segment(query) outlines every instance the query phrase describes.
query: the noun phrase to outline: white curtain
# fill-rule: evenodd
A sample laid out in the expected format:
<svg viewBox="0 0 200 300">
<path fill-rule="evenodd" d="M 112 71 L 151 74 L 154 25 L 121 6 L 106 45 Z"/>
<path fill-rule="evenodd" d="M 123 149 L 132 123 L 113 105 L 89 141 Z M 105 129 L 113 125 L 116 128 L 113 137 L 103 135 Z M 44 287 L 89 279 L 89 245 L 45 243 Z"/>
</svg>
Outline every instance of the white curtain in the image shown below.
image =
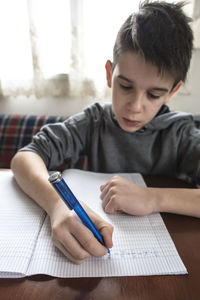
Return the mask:
<svg viewBox="0 0 200 300">
<path fill-rule="evenodd" d="M 194 0 L 193 7 L 193 23 L 192 25 L 194 33 L 194 47 L 196 48 L 200 48 L 200 0 Z"/>
<path fill-rule="evenodd" d="M 137 10 L 140 0 L 35 0 L 0 0 L 0 35 L 1 39 L 0 54 L 0 91 L 1 97 L 6 97 L 22 95 L 29 96 L 34 94 L 37 98 L 49 96 L 58 97 L 76 97 L 80 98 L 89 97 L 99 98 L 106 97 L 110 91 L 106 88 L 105 71 L 104 66 L 107 59 L 112 59 L 112 50 L 118 29 L 131 12 Z M 192 14 L 193 8 L 190 3 L 188 13 Z M 199 7 L 199 0 L 195 4 Z"/>
</svg>

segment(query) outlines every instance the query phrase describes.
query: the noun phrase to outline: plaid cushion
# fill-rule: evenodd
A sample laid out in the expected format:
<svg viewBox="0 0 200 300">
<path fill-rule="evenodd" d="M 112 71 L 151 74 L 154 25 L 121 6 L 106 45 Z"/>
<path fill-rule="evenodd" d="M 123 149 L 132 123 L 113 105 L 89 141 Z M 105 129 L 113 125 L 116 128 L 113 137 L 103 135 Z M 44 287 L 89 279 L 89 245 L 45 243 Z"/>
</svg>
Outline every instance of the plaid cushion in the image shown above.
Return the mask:
<svg viewBox="0 0 200 300">
<path fill-rule="evenodd" d="M 37 116 L 29 115 L 31 116 L 21 115 L 0 115 L 0 168 L 10 168 L 10 162 L 14 154 L 22 147 L 26 145 L 31 142 L 32 136 L 38 132 L 42 126 L 48 123 L 53 123 L 63 121 L 68 117 L 60 116 L 62 117 L 52 116 Z"/>
</svg>

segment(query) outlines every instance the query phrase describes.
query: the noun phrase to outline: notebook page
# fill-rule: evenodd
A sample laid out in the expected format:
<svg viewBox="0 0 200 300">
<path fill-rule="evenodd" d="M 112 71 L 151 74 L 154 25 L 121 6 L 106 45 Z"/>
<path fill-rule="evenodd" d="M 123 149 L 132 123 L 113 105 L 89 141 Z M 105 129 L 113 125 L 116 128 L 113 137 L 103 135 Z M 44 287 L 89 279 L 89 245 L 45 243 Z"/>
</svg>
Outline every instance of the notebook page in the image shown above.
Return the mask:
<svg viewBox="0 0 200 300">
<path fill-rule="evenodd" d="M 29 275 L 41 273 L 59 277 L 95 277 L 118 276 L 160 275 L 165 274 L 185 274 L 187 271 L 180 258 L 162 219 L 160 214 L 153 214 L 149 216 L 142 217 L 138 217 L 126 215 L 111 215 L 107 214 L 103 211 L 99 197 L 100 193 L 99 187 L 110 178 L 114 174 L 99 174 L 85 171 L 75 170 L 66 170 L 63 175 L 67 182 L 78 199 L 80 199 L 88 205 L 95 211 L 114 226 L 114 230 L 113 241 L 114 245 L 111 251 L 111 255 L 107 254 L 103 257 L 99 258 L 91 257 L 80 265 L 76 265 L 67 260 L 52 244 L 50 238 L 50 226 L 48 216 L 46 218 L 38 239 L 37 245 L 27 274 Z M 138 184 L 144 186 L 145 184 L 140 174 L 121 174 Z"/>
<path fill-rule="evenodd" d="M 11 171 L 1 171 L 0 176 L 1 176 L 0 185 L 0 277 L 21 277 L 25 276 L 35 245 L 38 235 L 43 223 L 45 215 L 44 211 L 32 200 L 21 191 L 16 182 Z"/>
</svg>

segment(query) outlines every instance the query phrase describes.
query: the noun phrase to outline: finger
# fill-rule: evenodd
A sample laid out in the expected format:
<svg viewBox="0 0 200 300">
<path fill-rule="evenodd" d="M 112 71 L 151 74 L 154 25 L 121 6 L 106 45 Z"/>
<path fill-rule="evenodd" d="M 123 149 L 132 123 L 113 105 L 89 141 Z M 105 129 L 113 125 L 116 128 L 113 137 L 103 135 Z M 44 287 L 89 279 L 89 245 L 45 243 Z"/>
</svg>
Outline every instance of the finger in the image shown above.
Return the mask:
<svg viewBox="0 0 200 300">
<path fill-rule="evenodd" d="M 85 209 L 90 217 L 94 225 L 98 230 L 103 237 L 105 244 L 107 247 L 111 248 L 113 244 L 112 241 L 113 226 L 109 223 L 107 222 L 102 218 L 95 212 L 88 207 L 84 202 L 83 205 Z"/>
<path fill-rule="evenodd" d="M 103 237 L 105 244 L 108 248 L 111 248 L 113 246 L 112 237 L 114 228 L 113 225 L 112 225 L 104 220 L 98 215 L 95 212 L 91 217 L 92 220 L 96 228 L 98 229 L 100 233 Z"/>
<path fill-rule="evenodd" d="M 102 200 L 102 206 L 105 211 L 105 208 L 107 205 L 110 199 L 109 192 L 104 196 L 104 198 Z"/>
<path fill-rule="evenodd" d="M 103 185 L 100 186 L 100 187 L 101 193 L 102 191 L 100 198 L 101 196 L 101 199 L 105 197 L 105 196 L 112 187 L 116 186 L 117 182 L 118 182 L 120 177 L 116 175 L 114 176 L 107 182 Z"/>
<path fill-rule="evenodd" d="M 100 257 L 106 254 L 107 252 L 106 248 L 99 242 L 93 234 L 85 225 L 76 223 L 80 226 L 79 227 L 77 230 L 74 226 L 72 233 L 73 235 L 78 241 L 84 250 L 90 254 L 91 255 L 98 257 Z"/>
<path fill-rule="evenodd" d="M 100 194 L 100 198 L 102 201 L 102 205 L 103 209 L 104 209 L 106 205 L 109 200 L 109 198 L 110 184 L 108 181 L 104 186 L 103 190 L 102 188 L 102 193 Z"/>
<path fill-rule="evenodd" d="M 114 195 L 115 196 L 111 196 L 104 209 L 106 213 L 112 214 L 121 213 L 122 211 L 117 200 L 118 198 Z"/>
<path fill-rule="evenodd" d="M 105 210 L 105 209 L 111 200 L 111 199 L 115 199 L 116 198 L 117 190 L 115 186 L 111 186 L 107 192 L 102 200 L 102 206 L 104 210 Z"/>
<path fill-rule="evenodd" d="M 104 241 L 106 245 L 108 248 L 112 248 L 113 247 L 113 243 L 112 239 L 114 228 L 111 224 L 110 226 L 104 226 L 100 231 L 104 239 Z"/>
<path fill-rule="evenodd" d="M 54 244 L 67 258 L 71 261 L 76 264 L 81 264 L 86 258 L 90 256 L 89 253 L 83 253 L 86 251 L 82 251 L 81 256 L 80 254 L 76 256 L 75 252 L 71 252 L 73 253 L 73 255 L 67 250 L 63 244 L 56 240 L 55 239 Z"/>
<path fill-rule="evenodd" d="M 101 186 L 100 188 L 101 192 L 100 198 L 103 200 L 103 199 L 107 193 L 109 189 L 109 183 L 105 183 L 107 184 Z"/>
<path fill-rule="evenodd" d="M 82 262 L 85 259 L 91 255 L 81 246 L 79 242 L 73 235 L 68 232 L 65 231 L 63 227 L 62 235 L 58 234 L 60 235 L 55 236 L 55 234 L 52 235 L 52 240 L 54 245 L 55 245 L 61 250 L 63 254 L 71 260 L 76 263 Z"/>
<path fill-rule="evenodd" d="M 104 190 L 107 183 L 106 183 L 102 185 L 100 187 L 101 192 Z"/>
</svg>

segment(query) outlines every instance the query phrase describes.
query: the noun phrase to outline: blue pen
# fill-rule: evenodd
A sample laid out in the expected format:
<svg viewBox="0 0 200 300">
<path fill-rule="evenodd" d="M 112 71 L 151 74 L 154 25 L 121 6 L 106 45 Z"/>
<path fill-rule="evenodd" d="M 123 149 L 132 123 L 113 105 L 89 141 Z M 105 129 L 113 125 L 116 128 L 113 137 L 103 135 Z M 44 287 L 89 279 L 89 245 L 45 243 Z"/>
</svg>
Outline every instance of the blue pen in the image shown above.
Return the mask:
<svg viewBox="0 0 200 300">
<path fill-rule="evenodd" d="M 110 249 L 106 247 L 103 238 L 99 232 L 96 228 L 91 220 L 71 190 L 63 178 L 60 172 L 55 172 L 50 175 L 50 176 L 48 180 L 61 197 L 70 210 L 74 209 L 74 210 L 81 220 L 84 225 L 89 229 L 100 243 L 107 248 L 108 253 L 110 253 Z"/>
</svg>

